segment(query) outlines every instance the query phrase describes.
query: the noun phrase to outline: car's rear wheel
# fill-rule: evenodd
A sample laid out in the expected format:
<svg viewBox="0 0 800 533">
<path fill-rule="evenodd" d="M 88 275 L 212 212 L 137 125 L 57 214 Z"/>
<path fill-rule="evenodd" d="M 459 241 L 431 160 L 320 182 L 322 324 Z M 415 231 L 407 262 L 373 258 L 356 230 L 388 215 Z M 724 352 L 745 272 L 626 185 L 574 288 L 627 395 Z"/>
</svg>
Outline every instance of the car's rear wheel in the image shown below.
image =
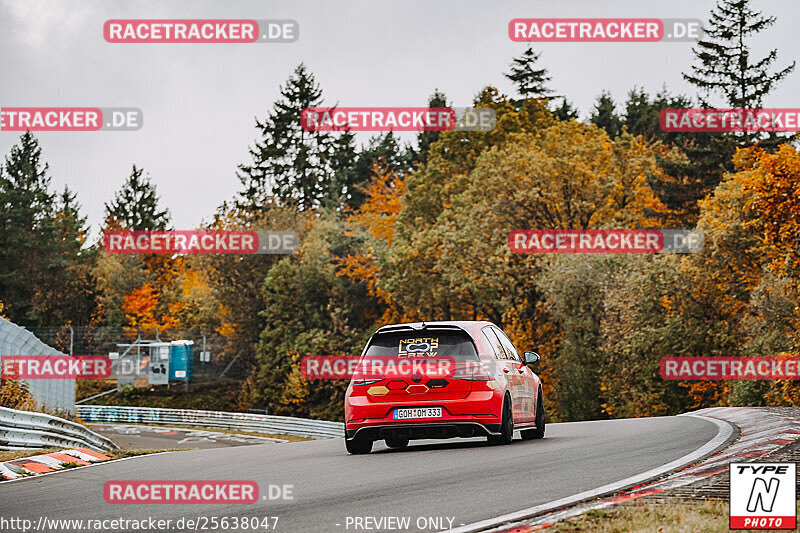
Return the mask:
<svg viewBox="0 0 800 533">
<path fill-rule="evenodd" d="M 373 440 L 362 437 L 357 437 L 350 439 L 345 439 L 346 447 L 347 451 L 351 454 L 368 454 L 371 452 L 373 445 Z"/>
<path fill-rule="evenodd" d="M 385 439 L 385 443 L 387 447 L 395 449 L 401 449 L 406 448 L 409 444 L 409 437 L 389 437 Z"/>
<path fill-rule="evenodd" d="M 535 420 L 536 428 L 534 429 L 520 431 L 521 437 L 525 440 L 540 439 L 544 437 L 546 421 L 541 389 L 540 389 L 538 397 Z"/>
<path fill-rule="evenodd" d="M 491 435 L 486 438 L 490 444 L 510 444 L 513 440 L 514 425 L 512 412 L 510 398 L 506 397 L 503 407 L 503 413 L 501 425 L 501 433 L 498 435 Z"/>
</svg>

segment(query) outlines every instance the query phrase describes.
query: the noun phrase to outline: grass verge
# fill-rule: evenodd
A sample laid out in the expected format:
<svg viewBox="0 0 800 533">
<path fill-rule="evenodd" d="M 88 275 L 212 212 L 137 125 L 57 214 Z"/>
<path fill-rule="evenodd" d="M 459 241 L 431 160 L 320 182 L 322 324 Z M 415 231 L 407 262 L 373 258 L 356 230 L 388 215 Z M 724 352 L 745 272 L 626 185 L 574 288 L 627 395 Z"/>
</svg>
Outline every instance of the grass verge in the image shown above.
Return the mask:
<svg viewBox="0 0 800 533">
<path fill-rule="evenodd" d="M 681 503 L 646 504 L 640 503 L 618 506 L 607 509 L 591 510 L 579 516 L 559 522 L 545 529 L 546 533 L 573 533 L 582 532 L 623 533 L 633 532 L 682 533 L 729 533 L 729 503 L 724 500 L 703 500 L 698 502 Z"/>
<path fill-rule="evenodd" d="M 150 388 L 145 386 L 129 387 L 89 401 L 84 405 L 100 405 L 133 406 L 179 409 L 191 409 L 238 412 L 241 393 L 241 381 L 222 378 L 209 381 L 192 381 L 189 392 L 185 392 L 183 385 L 162 386 Z M 81 400 L 116 387 L 116 380 L 76 380 L 76 399 Z"/>
<path fill-rule="evenodd" d="M 113 452 L 107 453 L 112 459 L 119 459 L 138 456 L 159 453 L 165 452 L 184 451 L 188 451 L 185 449 L 147 449 L 143 450 L 117 450 Z"/>
</svg>

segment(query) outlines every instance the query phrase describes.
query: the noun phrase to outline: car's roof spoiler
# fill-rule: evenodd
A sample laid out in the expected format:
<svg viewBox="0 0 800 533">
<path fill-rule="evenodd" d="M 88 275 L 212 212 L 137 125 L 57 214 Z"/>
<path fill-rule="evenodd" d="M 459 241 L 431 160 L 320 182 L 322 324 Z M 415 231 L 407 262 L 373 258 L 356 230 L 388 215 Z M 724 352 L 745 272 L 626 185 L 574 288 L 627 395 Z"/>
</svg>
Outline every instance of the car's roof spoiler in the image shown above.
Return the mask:
<svg viewBox="0 0 800 533">
<path fill-rule="evenodd" d="M 375 334 L 381 333 L 394 332 L 428 330 L 448 330 L 467 331 L 463 327 L 453 324 L 427 324 L 423 322 L 418 323 L 395 325 L 390 325 L 384 326 L 378 329 Z"/>
</svg>

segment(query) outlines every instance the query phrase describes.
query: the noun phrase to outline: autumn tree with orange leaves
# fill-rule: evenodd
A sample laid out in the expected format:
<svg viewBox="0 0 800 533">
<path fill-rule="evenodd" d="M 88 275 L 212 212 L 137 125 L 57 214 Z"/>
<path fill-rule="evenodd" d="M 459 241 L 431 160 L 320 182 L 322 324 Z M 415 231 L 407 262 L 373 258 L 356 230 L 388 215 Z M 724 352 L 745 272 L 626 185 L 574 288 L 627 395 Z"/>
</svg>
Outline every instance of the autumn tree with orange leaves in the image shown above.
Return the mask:
<svg viewBox="0 0 800 533">
<path fill-rule="evenodd" d="M 402 199 L 406 191 L 405 182 L 394 172 L 381 172 L 377 167 L 374 172 L 375 176 L 362 190 L 365 199 L 358 209 L 351 211 L 346 221 L 352 228 L 350 235 L 361 233 L 365 236 L 364 245 L 340 260 L 337 275 L 347 277 L 352 280 L 365 282 L 371 295 L 388 307 L 380 319 L 384 322 L 400 320 L 398 309 L 392 305 L 391 294 L 378 286 L 380 267 L 378 261 L 378 254 L 385 254 L 387 248 L 391 246 L 395 232 L 397 214 L 402 210 Z"/>
</svg>

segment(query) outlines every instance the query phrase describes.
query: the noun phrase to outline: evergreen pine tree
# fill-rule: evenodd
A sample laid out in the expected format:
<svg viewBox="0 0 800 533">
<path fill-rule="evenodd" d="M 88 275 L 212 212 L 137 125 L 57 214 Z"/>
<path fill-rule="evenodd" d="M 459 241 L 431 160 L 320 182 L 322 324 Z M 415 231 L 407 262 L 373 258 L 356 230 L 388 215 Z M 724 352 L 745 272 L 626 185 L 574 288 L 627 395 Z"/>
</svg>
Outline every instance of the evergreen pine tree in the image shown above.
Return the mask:
<svg viewBox="0 0 800 533">
<path fill-rule="evenodd" d="M 20 136 L 19 144 L 14 145 L 0 168 L 0 266 L 0 293 L 4 306 L 4 313 L 10 320 L 25 324 L 37 324 L 34 309 L 38 287 L 44 280 L 43 266 L 49 264 L 52 259 L 54 246 L 53 215 L 54 196 L 50 190 L 51 179 L 48 173 L 48 165 L 41 160 L 42 151 L 36 138 L 29 131 Z"/>
<path fill-rule="evenodd" d="M 684 95 L 671 95 L 664 89 L 652 98 L 645 90 L 635 88 L 629 92 L 625 105 L 624 119 L 622 123 L 630 134 L 643 136 L 648 142 L 666 142 L 668 150 L 656 150 L 659 166 L 666 172 L 663 177 L 650 175 L 647 182 L 670 212 L 649 214 L 660 218 L 660 223 L 667 227 L 694 227 L 699 215 L 698 202 L 715 189 L 725 173 L 732 170 L 732 158 L 735 148 L 735 140 L 730 134 L 682 132 L 665 132 L 661 130 L 659 119 L 661 110 L 668 108 L 684 108 L 693 106 L 691 100 Z"/>
<path fill-rule="evenodd" d="M 597 99 L 594 109 L 590 118 L 590 122 L 601 128 L 605 129 L 610 138 L 614 139 L 621 133 L 622 121 L 615 111 L 616 105 L 613 99 L 608 92 L 603 91 Z"/>
<path fill-rule="evenodd" d="M 360 203 L 356 199 L 359 194 L 354 185 L 359 179 L 353 166 L 357 157 L 354 134 L 346 131 L 333 136 L 330 150 L 329 161 L 331 177 L 320 199 L 320 205 L 324 207 L 330 207 L 338 209 L 345 204 L 355 207 Z"/>
<path fill-rule="evenodd" d="M 301 63 L 280 90 L 281 96 L 264 120 L 256 120 L 260 136 L 251 150 L 252 164 L 240 165 L 238 175 L 244 189 L 239 194 L 236 206 L 256 213 L 268 196 L 273 195 L 283 204 L 295 204 L 300 211 L 336 203 L 347 197 L 353 173 L 349 170 L 354 154 L 354 135 L 348 132 L 305 131 L 301 125 L 301 115 L 303 110 L 310 107 L 322 107 L 322 92 L 312 73 Z"/>
<path fill-rule="evenodd" d="M 413 162 L 415 167 L 427 161 L 428 151 L 431 145 L 439 139 L 441 131 L 424 131 L 417 134 L 417 147 L 413 154 Z M 435 108 L 448 107 L 447 102 L 446 95 L 442 92 L 436 89 L 432 95 L 428 98 L 428 108 Z"/>
<path fill-rule="evenodd" d="M 728 134 L 698 133 L 686 133 L 672 144 L 679 149 L 677 153 L 667 152 L 657 155 L 658 164 L 665 171 L 666 179 L 658 179 L 652 175 L 648 179 L 648 183 L 660 199 L 673 213 L 661 221 L 665 226 L 686 228 L 694 226 L 699 218 L 700 210 L 698 203 L 715 189 L 722 179 L 725 173 L 733 170 L 732 159 L 736 149 L 735 138 Z"/>
<path fill-rule="evenodd" d="M 143 170 L 133 165 L 131 174 L 111 202 L 105 203 L 105 210 L 106 220 L 112 220 L 128 230 L 142 230 L 159 231 L 168 229 L 170 222 L 169 211 L 159 209 L 159 199 L 155 187 L 148 177 L 143 177 Z"/>
<path fill-rule="evenodd" d="M 91 273 L 96 250 L 85 248 L 88 230 L 86 217 L 80 214 L 81 207 L 74 194 L 66 185 L 64 189 L 57 197 L 55 215 L 53 219 L 54 239 L 54 253 L 51 260 L 45 266 L 46 272 L 42 283 L 39 287 L 35 309 L 40 322 L 52 325 L 62 325 L 70 323 L 83 325 L 88 324 L 92 317 L 96 306 L 95 293 L 95 281 Z"/>
<path fill-rule="evenodd" d="M 625 104 L 625 112 L 623 118 L 623 124 L 632 135 L 641 135 L 648 141 L 660 140 L 670 142 L 689 137 L 686 133 L 678 132 L 664 132 L 660 126 L 660 114 L 663 109 L 670 108 L 685 108 L 691 106 L 691 100 L 683 95 L 672 96 L 664 89 L 655 95 L 652 99 L 644 89 L 634 87 L 628 94 Z"/>
<path fill-rule="evenodd" d="M 750 8 L 750 0 L 719 0 L 705 28 L 705 37 L 699 41 L 693 51 L 699 63 L 692 66 L 692 74 L 683 74 L 684 79 L 696 86 L 701 92 L 700 101 L 705 106 L 710 106 L 706 98 L 712 93 L 720 93 L 725 99 L 725 103 L 732 108 L 751 108 L 760 107 L 764 98 L 776 84 L 794 70 L 795 62 L 780 71 L 768 73 L 777 56 L 777 50 L 773 49 L 764 57 L 758 60 L 751 59 L 750 47 L 747 41 L 751 36 L 773 25 L 776 17 L 766 17 Z"/>
<path fill-rule="evenodd" d="M 551 79 L 545 68 L 537 68 L 537 63 L 540 57 L 541 53 L 535 53 L 529 46 L 521 56 L 512 60 L 511 68 L 511 72 L 503 75 L 508 79 L 512 81 L 515 85 L 519 94 L 524 98 L 536 97 L 537 98 L 551 98 L 550 89 L 546 86 Z"/>
<path fill-rule="evenodd" d="M 556 118 L 563 121 L 573 120 L 578 118 L 579 114 L 577 109 L 573 107 L 566 97 L 562 97 L 562 101 L 561 105 L 553 110 L 553 113 Z"/>
<path fill-rule="evenodd" d="M 359 188 L 367 185 L 375 176 L 375 168 L 380 172 L 394 172 L 402 178 L 413 170 L 411 149 L 402 147 L 396 135 L 392 132 L 387 132 L 383 134 L 377 135 L 370 138 L 367 145 L 359 152 L 354 167 L 356 175 L 356 186 L 353 192 L 350 205 L 354 208 L 360 205 L 364 199 L 363 193 Z"/>
</svg>

